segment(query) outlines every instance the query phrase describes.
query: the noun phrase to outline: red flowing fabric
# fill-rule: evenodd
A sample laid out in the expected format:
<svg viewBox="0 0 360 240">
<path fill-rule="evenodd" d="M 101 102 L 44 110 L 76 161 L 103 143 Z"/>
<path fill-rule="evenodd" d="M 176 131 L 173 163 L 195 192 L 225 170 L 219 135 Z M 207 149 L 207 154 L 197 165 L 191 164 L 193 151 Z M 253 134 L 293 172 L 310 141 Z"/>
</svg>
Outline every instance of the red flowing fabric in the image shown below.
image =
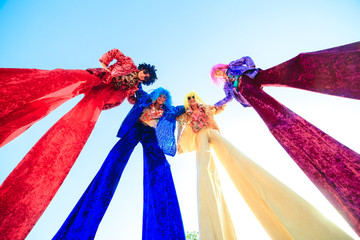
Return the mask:
<svg viewBox="0 0 360 240">
<path fill-rule="evenodd" d="M 101 79 L 84 70 L 65 70 L 61 69 L 49 70 L 0 68 L 0 148 L 21 134 L 33 124 L 47 115 L 63 103 L 72 98 L 88 91 L 94 86 L 101 83 Z"/>
<path fill-rule="evenodd" d="M 310 179 L 345 218 L 357 233 L 360 236 L 360 155 L 329 136 L 299 116 L 267 94 L 262 89 L 254 80 L 246 76 L 243 76 L 239 91 L 254 108 L 266 124 L 272 134 Z"/>
<path fill-rule="evenodd" d="M 360 99 L 360 42 L 356 42 L 351 44 L 315 52 L 303 53 L 292 59 L 276 66 L 260 72 L 255 79 L 263 86 L 275 85 L 280 86 L 284 86 L 302 89 L 331 95 L 335 95 L 349 98 Z"/>
<path fill-rule="evenodd" d="M 65 101 L 81 93 L 85 93 L 85 97 L 69 112 L 65 115 L 43 136 L 5 180 L 0 187 L 0 235 L 5 239 L 24 239 L 40 217 L 56 193 L 76 160 L 92 131 L 102 110 L 118 105 L 127 97 L 133 95 L 137 88 L 136 86 L 125 90 L 115 90 L 112 84 L 108 85 L 101 83 L 101 79 L 83 70 L 55 70 L 51 71 L 27 69 L 13 69 L 8 72 L 4 70 L 1 75 L 5 79 L 6 74 L 17 77 L 7 79 L 7 83 L 2 82 L 3 87 L 1 95 L 9 97 L 5 99 L 1 98 L 0 106 L 11 104 L 0 113 L 4 116 L 0 120 L 1 136 L 6 135 L 3 139 L 8 139 L 4 143 L 19 135 L 35 122 L 46 116 L 52 110 Z M 27 81 L 20 81 L 27 76 Z M 23 94 L 16 92 L 24 90 Z M 13 120 L 17 124 L 12 124 Z"/>
</svg>

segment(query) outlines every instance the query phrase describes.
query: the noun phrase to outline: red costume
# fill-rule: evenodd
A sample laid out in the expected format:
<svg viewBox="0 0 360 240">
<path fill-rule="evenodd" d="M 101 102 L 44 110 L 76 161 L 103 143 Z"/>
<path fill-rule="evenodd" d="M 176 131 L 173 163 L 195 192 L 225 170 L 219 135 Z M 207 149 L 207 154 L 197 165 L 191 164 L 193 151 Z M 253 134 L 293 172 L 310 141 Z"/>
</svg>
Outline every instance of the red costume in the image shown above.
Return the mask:
<svg viewBox="0 0 360 240">
<path fill-rule="evenodd" d="M 118 49 L 113 49 L 102 56 L 99 60 L 107 65 L 116 58 L 117 62 L 109 67 L 110 73 L 101 68 L 85 70 L 65 70 L 61 69 L 49 70 L 25 69 L 0 69 L 0 146 L 4 145 L 19 135 L 36 122 L 66 101 L 80 94 L 84 94 L 84 98 L 69 112 L 60 119 L 34 146 L 1 185 L 0 190 L 0 210 L 1 214 L 0 223 L 0 235 L 5 239 L 24 239 L 40 217 L 56 193 L 76 160 L 92 131 L 101 111 L 121 104 L 127 96 L 129 102 L 133 102 L 133 96 L 137 88 L 138 84 L 129 87 L 124 85 L 120 89 L 116 89 L 111 81 L 114 77 L 127 75 L 138 70 L 131 58 L 124 55 Z"/>
<path fill-rule="evenodd" d="M 262 86 L 277 86 L 292 87 L 327 94 L 356 99 L 360 99 L 360 42 L 350 44 L 315 52 L 303 53 L 288 61 L 263 71 L 259 71 L 258 75 L 253 79 L 243 75 L 239 90 L 244 97 L 254 108 L 266 124 L 272 134 L 303 171 L 350 224 L 360 237 L 360 155 L 328 135 L 277 101 L 262 90 Z"/>
</svg>

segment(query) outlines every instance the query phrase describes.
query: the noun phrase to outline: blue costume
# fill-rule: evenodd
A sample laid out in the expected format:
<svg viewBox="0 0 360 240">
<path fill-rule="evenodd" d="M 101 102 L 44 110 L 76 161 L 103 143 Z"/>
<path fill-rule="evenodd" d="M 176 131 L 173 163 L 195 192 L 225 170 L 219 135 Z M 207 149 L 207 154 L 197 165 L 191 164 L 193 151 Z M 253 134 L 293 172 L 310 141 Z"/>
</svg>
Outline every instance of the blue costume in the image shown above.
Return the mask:
<svg viewBox="0 0 360 240">
<path fill-rule="evenodd" d="M 121 138 L 109 153 L 102 166 L 66 220 L 53 239 L 94 239 L 98 227 L 115 191 L 124 169 L 133 150 L 140 141 L 143 146 L 144 162 L 144 177 L 143 181 L 144 189 L 143 220 L 143 224 L 142 239 L 185 239 L 185 235 L 178 201 L 169 164 L 166 159 L 164 153 L 169 155 L 174 156 L 176 152 L 176 146 L 174 134 L 176 121 L 176 117 L 185 112 L 184 106 L 175 107 L 171 106 L 171 98 L 166 89 L 161 88 L 154 90 L 150 95 L 140 88 L 136 93 L 137 101 L 124 120 L 118 132 L 117 136 Z M 144 109 L 151 105 L 156 100 L 159 94 L 167 93 L 168 98 L 162 107 L 164 111 L 162 116 L 159 121 L 156 128 L 148 126 L 140 122 L 139 119 Z"/>
<path fill-rule="evenodd" d="M 237 60 L 230 62 L 226 73 L 229 78 L 233 80 L 233 82 L 224 82 L 224 87 L 223 89 L 226 95 L 226 97 L 213 105 L 217 107 L 223 106 L 234 98 L 242 105 L 245 107 L 249 107 L 251 106 L 245 98 L 236 89 L 238 82 L 238 77 L 244 74 L 248 76 L 253 79 L 257 74 L 260 68 L 256 68 L 253 60 L 250 57 L 246 56 Z"/>
</svg>

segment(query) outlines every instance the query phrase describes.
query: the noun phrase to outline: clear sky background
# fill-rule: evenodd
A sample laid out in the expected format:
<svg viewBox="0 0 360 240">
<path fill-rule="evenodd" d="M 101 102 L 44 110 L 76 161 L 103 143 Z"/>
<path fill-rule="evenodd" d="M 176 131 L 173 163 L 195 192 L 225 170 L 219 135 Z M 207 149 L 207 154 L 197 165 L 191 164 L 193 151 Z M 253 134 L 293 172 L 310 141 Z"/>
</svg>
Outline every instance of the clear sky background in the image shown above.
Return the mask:
<svg viewBox="0 0 360 240">
<path fill-rule="evenodd" d="M 40 0 L 26 1 L 14 0 L 8 1 L 0 0 L 0 67 L 51 69 L 85 69 L 91 67 L 100 67 L 99 58 L 110 49 L 117 48 L 133 59 L 136 64 L 147 62 L 156 65 L 159 79 L 153 86 L 143 88 L 148 91 L 161 86 L 171 91 L 175 105 L 183 104 L 184 95 L 192 90 L 196 91 L 206 103 L 212 104 L 224 97 L 223 91 L 210 83 L 209 71 L 214 64 L 227 63 L 246 55 L 251 56 L 259 68 L 266 69 L 283 62 L 303 52 L 316 51 L 360 41 L 360 0 L 318 0 L 268 1 L 264 0 L 242 1 L 198 1 L 194 0 L 172 1 L 146 1 Z M 271 135 L 264 123 L 252 108 L 244 108 L 234 100 L 216 119 L 223 135 L 240 150 L 315 206 L 326 216 L 355 238 L 359 239 L 352 230 Z M 49 206 L 28 236 L 29 240 L 47 240 L 54 236 L 98 170 L 112 147 L 119 140 L 114 136 L 131 106 L 126 101 L 120 106 L 102 113 L 91 136 L 65 181 Z M 360 101 L 287 88 L 267 87 L 265 91 L 296 113 L 355 151 L 360 152 L 360 144 L 358 138 L 360 134 Z M 113 199 L 97 232 L 96 239 L 102 240 L 123 239 L 141 239 L 142 219 L 142 148 L 139 144 L 126 167 Z M 196 197 L 196 173 L 195 152 L 167 158 L 171 165 L 186 231 L 198 231 Z M 4 180 L 30 149 L 51 126 L 80 100 L 81 95 L 60 107 L 46 118 L 40 121 L 19 137 L 0 149 L 0 183 Z M 239 239 L 270 239 L 248 208 L 222 168 L 221 164 L 217 161 L 226 200 L 229 206 Z"/>
</svg>

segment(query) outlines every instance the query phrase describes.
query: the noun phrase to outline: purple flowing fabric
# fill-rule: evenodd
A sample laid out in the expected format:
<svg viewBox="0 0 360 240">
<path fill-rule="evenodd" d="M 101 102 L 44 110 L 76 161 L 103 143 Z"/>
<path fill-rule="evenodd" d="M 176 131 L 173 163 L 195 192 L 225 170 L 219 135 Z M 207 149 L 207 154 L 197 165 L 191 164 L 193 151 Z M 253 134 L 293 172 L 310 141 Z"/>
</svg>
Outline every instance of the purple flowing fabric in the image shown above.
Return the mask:
<svg viewBox="0 0 360 240">
<path fill-rule="evenodd" d="M 281 64 L 258 73 L 256 80 L 263 86 L 284 86 L 296 88 L 332 95 L 340 96 L 349 98 L 360 99 L 360 42 L 356 42 L 351 44 L 315 52 L 303 53 Z"/>
<path fill-rule="evenodd" d="M 241 93 L 254 108 L 266 124 L 272 134 L 310 179 L 345 218 L 357 233 L 360 237 L 360 155 L 329 136 L 278 102 L 273 98 L 264 92 L 261 87 L 257 82 L 244 75 L 239 90 Z"/>
<path fill-rule="evenodd" d="M 281 64 L 263 71 L 259 71 L 258 75 L 253 80 L 245 75 L 238 90 L 256 110 L 268 127 L 270 131 L 287 152 L 311 180 L 343 216 L 360 237 L 360 155 L 329 136 L 278 102 L 263 91 L 262 86 L 276 86 L 291 87 L 326 94 L 356 99 L 360 99 L 360 41 L 350 44 L 325 50 L 301 54 Z"/>
</svg>

